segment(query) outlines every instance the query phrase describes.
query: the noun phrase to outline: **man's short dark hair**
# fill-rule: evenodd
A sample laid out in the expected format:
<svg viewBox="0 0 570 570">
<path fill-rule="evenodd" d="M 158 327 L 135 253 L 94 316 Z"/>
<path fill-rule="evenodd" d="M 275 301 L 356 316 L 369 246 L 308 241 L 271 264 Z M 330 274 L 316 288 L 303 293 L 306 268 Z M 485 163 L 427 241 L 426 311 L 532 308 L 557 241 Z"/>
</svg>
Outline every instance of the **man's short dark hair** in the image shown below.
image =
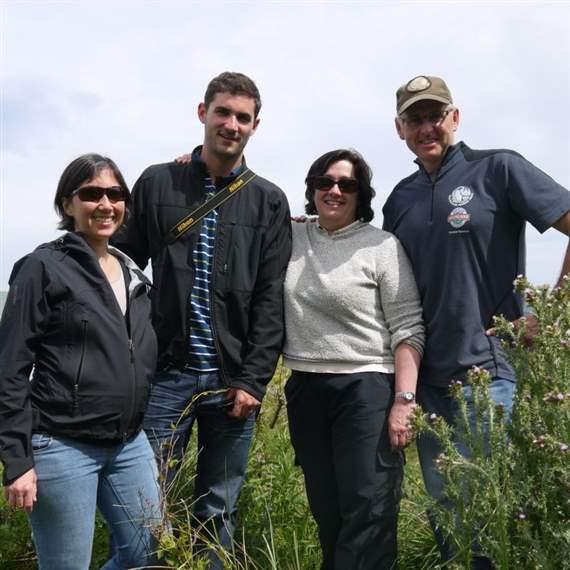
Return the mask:
<svg viewBox="0 0 570 570">
<path fill-rule="evenodd" d="M 305 179 L 306 189 L 305 196 L 307 203 L 305 206 L 305 210 L 308 215 L 313 215 L 318 213 L 314 201 L 315 189 L 311 183 L 312 177 L 324 175 L 331 165 L 341 160 L 345 160 L 351 163 L 354 168 L 354 176 L 358 182 L 358 196 L 356 218 L 369 223 L 374 217 L 374 212 L 371 206 L 371 201 L 375 195 L 375 191 L 371 185 L 372 173 L 371 169 L 360 153 L 352 149 L 338 149 L 326 153 L 317 159 L 311 166 Z"/>
<path fill-rule="evenodd" d="M 60 218 L 58 229 L 69 231 L 75 231 L 74 218 L 65 212 L 65 205 L 72 197 L 73 191 L 83 184 L 90 181 L 94 178 L 102 171 L 106 169 L 111 170 L 120 186 L 126 191 L 127 197 L 129 197 L 129 190 L 123 176 L 114 161 L 107 157 L 93 153 L 82 155 L 71 162 L 65 169 L 60 178 L 54 200 L 54 206 L 56 211 Z M 123 221 L 127 220 L 129 199 L 127 199 L 125 205 L 125 216 Z"/>
<path fill-rule="evenodd" d="M 224 72 L 219 75 L 210 81 L 207 87 L 204 98 L 204 102 L 207 110 L 217 93 L 229 93 L 232 95 L 243 95 L 254 99 L 255 110 L 254 111 L 254 118 L 257 118 L 262 105 L 259 91 L 253 80 L 241 73 L 235 72 Z"/>
</svg>

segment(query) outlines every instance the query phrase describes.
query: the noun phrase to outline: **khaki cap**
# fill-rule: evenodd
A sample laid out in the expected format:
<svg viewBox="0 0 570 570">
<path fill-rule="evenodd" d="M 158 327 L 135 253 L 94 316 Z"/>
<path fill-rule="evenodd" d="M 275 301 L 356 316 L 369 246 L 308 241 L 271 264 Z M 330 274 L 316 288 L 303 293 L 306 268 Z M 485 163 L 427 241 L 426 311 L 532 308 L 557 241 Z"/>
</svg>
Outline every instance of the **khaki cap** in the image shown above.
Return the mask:
<svg viewBox="0 0 570 570">
<path fill-rule="evenodd" d="M 401 114 L 412 105 L 421 100 L 434 100 L 443 103 L 452 104 L 453 102 L 450 92 L 444 80 L 438 77 L 421 75 L 414 78 L 399 88 L 396 93 L 397 101 L 397 115 Z"/>
</svg>

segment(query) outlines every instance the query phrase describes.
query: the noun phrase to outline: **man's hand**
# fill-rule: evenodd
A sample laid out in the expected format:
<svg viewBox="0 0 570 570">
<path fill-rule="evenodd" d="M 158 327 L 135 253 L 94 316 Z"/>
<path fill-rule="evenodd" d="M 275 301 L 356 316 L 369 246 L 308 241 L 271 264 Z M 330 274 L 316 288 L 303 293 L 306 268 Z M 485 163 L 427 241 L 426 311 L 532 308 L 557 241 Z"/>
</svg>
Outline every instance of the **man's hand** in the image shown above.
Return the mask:
<svg viewBox="0 0 570 570">
<path fill-rule="evenodd" d="M 410 418 L 412 413 L 416 406 L 415 402 L 404 402 L 396 400 L 391 409 L 388 421 L 389 435 L 390 443 L 393 449 L 403 449 L 411 442 L 412 432 L 411 433 Z"/>
<path fill-rule="evenodd" d="M 291 216 L 291 221 L 298 223 L 315 222 L 318 220 L 318 215 L 312 215 L 300 214 L 302 215 L 295 216 Z"/>
<path fill-rule="evenodd" d="M 14 508 L 23 508 L 30 514 L 37 499 L 37 478 L 35 470 L 32 468 L 9 485 L 4 488 L 5 497 L 9 505 Z"/>
<path fill-rule="evenodd" d="M 227 399 L 235 402 L 228 414 L 232 417 L 241 419 L 245 419 L 251 415 L 256 413 L 261 405 L 260 401 L 246 391 L 236 388 L 230 388 L 227 393 Z"/>
<path fill-rule="evenodd" d="M 529 347 L 531 346 L 534 338 L 538 333 L 539 329 L 539 325 L 538 320 L 534 314 L 527 314 L 522 317 L 512 322 L 515 333 L 521 326 L 525 326 L 524 336 L 522 340 L 524 346 Z M 496 332 L 496 328 L 491 328 L 485 331 L 488 336 L 495 336 Z"/>
<path fill-rule="evenodd" d="M 180 164 L 187 164 L 191 163 L 192 159 L 192 155 L 191 153 L 187 153 L 182 155 L 175 158 L 174 161 Z"/>
</svg>

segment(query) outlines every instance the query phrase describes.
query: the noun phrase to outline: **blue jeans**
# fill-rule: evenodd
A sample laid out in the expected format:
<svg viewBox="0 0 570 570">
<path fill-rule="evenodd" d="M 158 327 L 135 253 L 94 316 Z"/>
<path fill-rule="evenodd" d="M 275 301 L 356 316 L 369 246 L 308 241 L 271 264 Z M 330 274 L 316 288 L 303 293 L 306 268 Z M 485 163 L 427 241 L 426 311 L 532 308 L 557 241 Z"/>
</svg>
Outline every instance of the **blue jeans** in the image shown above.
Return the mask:
<svg viewBox="0 0 570 570">
<path fill-rule="evenodd" d="M 434 437 L 427 435 L 422 435 L 417 442 L 417 447 L 425 485 L 428 492 L 438 503 L 446 508 L 450 507 L 445 491 L 445 479 L 437 469 L 435 461 L 443 449 Z M 449 425 L 455 425 L 455 417 L 457 413 L 457 403 L 449 392 L 449 388 L 420 384 L 418 386 L 418 402 L 426 413 L 434 413 L 444 418 Z M 491 399 L 494 403 L 503 405 L 505 421 L 509 420 L 511 414 L 515 385 L 513 381 L 497 377 L 492 379 L 489 389 Z M 433 517 L 429 516 L 443 561 L 451 560 L 452 553 L 441 532 L 435 524 Z M 474 425 L 475 418 L 471 386 L 465 385 L 462 390 L 466 402 L 470 424 Z M 487 558 L 474 556 L 472 569 L 482 570 L 492 567 Z M 454 443 L 461 455 L 467 456 L 467 449 L 460 437 L 456 435 Z"/>
<path fill-rule="evenodd" d="M 42 434 L 32 434 L 32 447 L 38 481 L 38 500 L 29 516 L 41 570 L 89 570 L 97 506 L 112 532 L 117 548 L 115 555 L 104 565 L 103 570 L 113 570 L 144 567 L 158 563 L 153 553 L 157 544 L 151 530 L 160 523 L 161 509 L 155 460 L 146 435 L 142 431 L 128 442 L 113 444 L 87 443 L 61 437 Z"/>
<path fill-rule="evenodd" d="M 188 370 L 169 369 L 158 372 L 153 383 L 144 425 L 168 485 L 176 473 L 191 435 L 193 425 L 196 419 L 198 428 L 198 455 L 194 494 L 193 514 L 200 523 L 209 525 L 203 531 L 226 549 L 230 549 L 236 518 L 236 505 L 243 482 L 255 424 L 254 416 L 243 420 L 230 417 L 225 405 L 227 388 L 217 373 L 198 373 Z M 224 568 L 221 562 L 213 551 L 208 553 L 212 568 Z M 178 460 L 173 465 L 172 459 Z"/>
</svg>

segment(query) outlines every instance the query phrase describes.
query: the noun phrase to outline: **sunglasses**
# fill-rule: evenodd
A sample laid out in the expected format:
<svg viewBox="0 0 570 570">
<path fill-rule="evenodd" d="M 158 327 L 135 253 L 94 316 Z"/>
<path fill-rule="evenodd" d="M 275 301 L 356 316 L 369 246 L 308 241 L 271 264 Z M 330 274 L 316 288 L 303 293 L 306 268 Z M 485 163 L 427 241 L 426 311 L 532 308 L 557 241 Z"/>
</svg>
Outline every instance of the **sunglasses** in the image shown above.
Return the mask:
<svg viewBox="0 0 570 570">
<path fill-rule="evenodd" d="M 105 194 L 111 203 L 115 203 L 121 201 L 126 201 L 128 197 L 128 190 L 118 186 L 107 187 L 107 188 L 96 186 L 84 186 L 79 188 L 78 188 L 71 193 L 71 197 L 77 195 L 80 200 L 84 202 L 99 202 Z"/>
<path fill-rule="evenodd" d="M 358 181 L 354 178 L 342 177 L 336 180 L 329 176 L 324 175 L 322 176 L 314 176 L 310 180 L 314 188 L 321 191 L 328 191 L 336 184 L 341 192 L 346 193 L 354 193 L 358 191 Z"/>
</svg>

